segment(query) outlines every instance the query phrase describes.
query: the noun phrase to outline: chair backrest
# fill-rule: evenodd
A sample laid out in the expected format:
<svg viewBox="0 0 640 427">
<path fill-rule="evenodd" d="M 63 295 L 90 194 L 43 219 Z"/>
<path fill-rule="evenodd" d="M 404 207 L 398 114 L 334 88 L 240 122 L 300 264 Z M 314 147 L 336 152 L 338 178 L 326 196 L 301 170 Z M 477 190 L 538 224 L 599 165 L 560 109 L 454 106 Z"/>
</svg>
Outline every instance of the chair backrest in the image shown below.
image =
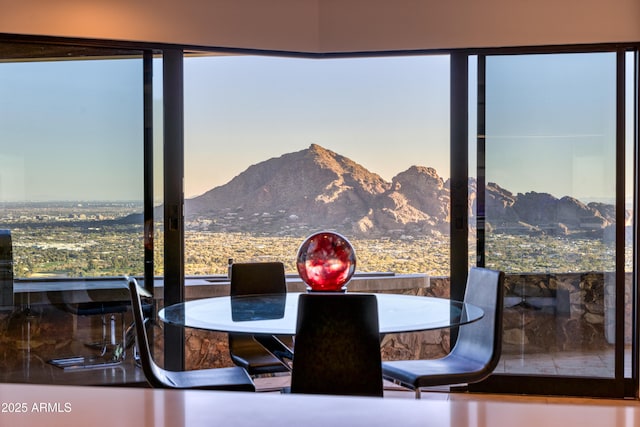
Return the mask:
<svg viewBox="0 0 640 427">
<path fill-rule="evenodd" d="M 474 267 L 469 270 L 464 301 L 476 305 L 483 309 L 485 315 L 478 321 L 465 325 L 460 328 L 457 341 L 450 354 L 463 357 L 468 360 L 474 361 L 485 366 L 482 371 L 477 372 L 478 378 L 482 378 L 494 370 L 500 358 L 502 342 L 503 296 L 504 280 L 504 272 L 483 268 Z M 474 381 L 470 377 L 469 382 Z"/>
<path fill-rule="evenodd" d="M 287 293 L 284 264 L 281 262 L 257 262 L 255 263 L 233 263 L 231 266 L 231 272 L 230 295 L 235 296 L 266 293 Z"/>
<path fill-rule="evenodd" d="M 149 340 L 146 331 L 145 321 L 143 312 L 143 308 L 140 295 L 141 290 L 135 278 L 130 278 L 128 283 L 131 299 L 131 306 L 133 314 L 140 359 L 144 375 L 151 386 L 157 388 L 164 388 L 171 382 L 166 376 L 163 369 L 154 362 L 149 345 Z"/>
<path fill-rule="evenodd" d="M 299 300 L 297 324 L 291 382 L 291 393 L 297 393 L 376 396 L 383 396 L 377 300 L 373 294 L 301 294 Z"/>
<path fill-rule="evenodd" d="M 280 262 L 254 262 L 250 263 L 232 263 L 231 268 L 231 279 L 230 288 L 232 315 L 234 321 L 266 319 L 283 317 L 287 291 L 284 264 Z M 250 335 L 228 333 L 229 352 L 232 360 L 235 364 L 244 368 L 252 375 L 268 374 L 278 372 L 289 372 L 289 367 L 269 352 Z M 253 307 L 249 310 L 243 310 L 242 300 L 238 301 L 234 298 L 254 294 L 276 294 L 282 298 L 274 298 L 269 304 L 265 303 L 258 311 Z M 289 347 L 292 347 L 290 336 L 278 338 L 285 341 Z"/>
</svg>

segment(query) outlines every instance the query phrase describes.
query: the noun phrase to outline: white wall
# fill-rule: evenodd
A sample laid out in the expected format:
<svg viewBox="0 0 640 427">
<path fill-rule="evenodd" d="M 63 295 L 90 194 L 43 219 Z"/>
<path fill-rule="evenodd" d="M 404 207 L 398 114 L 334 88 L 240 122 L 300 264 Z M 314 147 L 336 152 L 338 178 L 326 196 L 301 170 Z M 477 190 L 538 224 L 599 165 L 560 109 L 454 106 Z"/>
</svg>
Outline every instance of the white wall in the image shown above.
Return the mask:
<svg viewBox="0 0 640 427">
<path fill-rule="evenodd" d="M 0 32 L 11 33 L 161 42 L 195 45 L 320 52 L 510 46 L 640 41 L 640 0 L 311 0 L 0 0 Z"/>
</svg>

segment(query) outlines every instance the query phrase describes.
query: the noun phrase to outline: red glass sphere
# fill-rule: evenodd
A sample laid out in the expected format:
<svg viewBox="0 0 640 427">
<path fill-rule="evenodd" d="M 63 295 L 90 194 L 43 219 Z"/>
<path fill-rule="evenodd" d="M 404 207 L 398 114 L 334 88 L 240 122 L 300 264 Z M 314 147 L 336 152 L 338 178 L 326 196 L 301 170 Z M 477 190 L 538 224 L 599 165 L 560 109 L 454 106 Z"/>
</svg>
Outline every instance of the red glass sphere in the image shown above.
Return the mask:
<svg viewBox="0 0 640 427">
<path fill-rule="evenodd" d="M 345 291 L 347 283 L 355 272 L 356 262 L 355 251 L 349 241 L 338 233 L 330 232 L 319 232 L 308 237 L 299 248 L 297 258 L 297 269 L 302 279 L 312 291 Z"/>
</svg>

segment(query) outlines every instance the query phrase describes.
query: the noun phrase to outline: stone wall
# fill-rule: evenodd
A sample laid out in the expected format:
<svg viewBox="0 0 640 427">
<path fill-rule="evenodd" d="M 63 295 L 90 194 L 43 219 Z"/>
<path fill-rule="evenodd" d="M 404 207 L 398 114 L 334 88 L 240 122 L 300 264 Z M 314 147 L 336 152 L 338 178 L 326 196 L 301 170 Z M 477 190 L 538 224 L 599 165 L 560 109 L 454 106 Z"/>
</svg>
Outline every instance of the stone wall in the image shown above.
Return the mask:
<svg viewBox="0 0 640 427">
<path fill-rule="evenodd" d="M 503 345 L 503 353 L 547 353 L 561 351 L 585 351 L 608 349 L 614 342 L 615 314 L 615 275 L 611 273 L 595 272 L 546 274 L 520 274 L 508 275 L 505 280 L 505 305 Z M 632 277 L 629 272 L 625 277 L 626 296 L 625 311 L 625 342 L 631 343 L 631 303 L 630 298 Z"/>
<path fill-rule="evenodd" d="M 408 333 L 388 334 L 383 337 L 381 344 L 382 360 L 424 359 L 437 358 L 442 357 L 447 354 L 450 348 L 450 331 L 447 329 Z M 449 297 L 449 279 L 441 277 L 428 277 L 426 286 L 420 289 L 408 289 L 401 293 L 407 294 L 447 298 Z M 377 292 L 399 293 L 397 292 L 391 292 L 383 289 Z"/>
<path fill-rule="evenodd" d="M 411 333 L 387 334 L 382 338 L 381 349 L 383 360 L 393 360 L 419 358 L 435 358 L 445 356 L 449 349 L 449 330 L 443 330 L 430 331 Z M 401 276 L 388 275 L 380 277 L 362 277 L 355 280 L 349 285 L 349 292 L 372 292 L 405 294 L 442 297 L 446 299 L 449 295 L 449 283 L 448 278 L 430 277 L 426 275 L 405 275 Z M 186 328 L 186 344 L 185 348 L 186 366 L 190 369 L 225 366 L 231 366 L 231 361 L 229 357 L 226 334 L 216 333 Z M 290 292 L 300 292 L 304 290 L 304 285 L 298 280 L 291 280 L 287 283 Z M 157 332 L 158 336 L 156 353 L 161 357 L 161 332 Z"/>
<path fill-rule="evenodd" d="M 103 325 L 101 316 L 77 316 L 59 306 L 51 304 L 38 304 L 30 306 L 18 306 L 0 311 L 0 382 L 53 382 L 57 369 L 47 362 L 52 359 L 76 356 L 99 357 L 102 349 L 88 346 L 88 344 L 103 342 Z M 115 315 L 116 325 L 116 343 L 122 343 L 122 331 L 132 321 L 130 313 L 120 313 Z M 106 338 L 108 343 L 111 338 L 110 324 L 106 324 Z M 110 356 L 114 346 L 107 345 L 107 351 Z"/>
<path fill-rule="evenodd" d="M 614 343 L 615 323 L 613 316 L 615 312 L 615 274 L 599 272 L 583 272 L 579 273 L 540 273 L 508 274 L 505 278 L 505 287 L 503 333 L 503 354 L 516 354 L 550 353 L 561 351 L 589 351 L 607 349 Z M 631 341 L 631 297 L 632 275 L 628 272 L 625 276 L 625 341 L 628 345 Z M 432 277 L 430 283 L 439 281 L 443 283 L 439 288 L 448 290 L 449 281 L 447 277 L 436 278 Z"/>
<path fill-rule="evenodd" d="M 505 302 L 503 328 L 503 354 L 514 354 L 552 353 L 562 351 L 592 351 L 610 348 L 615 325 L 612 318 L 614 299 L 612 295 L 614 274 L 599 272 L 553 274 L 510 274 L 505 277 Z M 388 334 L 383 337 L 381 348 L 383 360 L 418 359 L 438 358 L 446 355 L 450 347 L 450 330 L 438 330 L 415 333 Z M 187 334 L 187 367 L 225 366 L 230 363 L 225 334 L 220 334 L 189 330 Z M 398 293 L 449 298 L 449 277 L 425 277 L 423 284 L 408 286 L 386 286 L 393 281 L 378 281 L 370 279 L 367 286 L 354 287 L 353 291 Z M 626 341 L 630 342 L 630 318 L 631 302 L 626 303 Z M 625 279 L 628 296 L 631 288 L 631 274 L 626 274 Z"/>
<path fill-rule="evenodd" d="M 615 334 L 614 311 L 614 274 L 599 272 L 558 274 L 508 274 L 505 283 L 505 304 L 503 350 L 504 354 L 547 353 L 562 351 L 589 351 L 610 348 Z M 99 316 L 75 316 L 53 305 L 35 305 L 26 310 L 18 308 L 0 313 L 0 367 L 5 373 L 19 369 L 27 358 L 32 363 L 45 366 L 48 359 L 78 354 L 87 355 L 91 353 L 84 344 L 102 336 L 102 326 Z M 388 334 L 383 337 L 381 351 L 384 360 L 435 358 L 444 356 L 450 348 L 449 329 L 416 333 Z M 421 275 L 399 276 L 390 275 L 382 277 L 366 277 L 353 282 L 349 292 L 377 292 L 398 293 L 449 298 L 449 278 Z M 231 366 L 226 334 L 189 329 L 185 329 L 186 365 L 188 369 Z M 201 281 L 187 292 L 190 299 L 228 294 L 228 285 Z M 625 340 L 631 342 L 631 274 L 627 274 L 624 279 L 627 290 Z M 163 323 L 157 322 L 153 328 L 155 339 L 154 353 L 159 363 L 163 364 Z M 293 280 L 289 284 L 289 291 L 301 292 L 304 288 L 299 281 Z M 124 318 L 125 325 L 130 322 L 130 312 Z"/>
<path fill-rule="evenodd" d="M 349 286 L 349 292 L 373 292 L 437 296 L 448 297 L 448 280 L 434 279 L 422 274 L 398 276 L 390 275 L 359 277 L 352 281 Z M 388 334 L 382 340 L 382 355 L 384 360 L 389 360 L 413 358 L 426 358 L 441 357 L 447 353 L 449 346 L 449 331 L 427 331 L 418 333 Z M 191 369 L 226 366 L 233 366 L 229 356 L 227 338 L 226 334 L 198 330 L 187 328 L 185 334 L 186 343 L 185 348 L 186 368 Z M 303 283 L 298 279 L 288 279 L 288 288 L 289 292 L 303 292 L 305 288 Z M 162 355 L 162 333 L 160 329 L 163 325 L 156 325 L 157 343 L 156 354 L 161 361 Z M 223 285 L 214 292 L 223 294 L 229 290 Z M 198 291 L 198 297 L 204 297 L 203 291 Z"/>
</svg>

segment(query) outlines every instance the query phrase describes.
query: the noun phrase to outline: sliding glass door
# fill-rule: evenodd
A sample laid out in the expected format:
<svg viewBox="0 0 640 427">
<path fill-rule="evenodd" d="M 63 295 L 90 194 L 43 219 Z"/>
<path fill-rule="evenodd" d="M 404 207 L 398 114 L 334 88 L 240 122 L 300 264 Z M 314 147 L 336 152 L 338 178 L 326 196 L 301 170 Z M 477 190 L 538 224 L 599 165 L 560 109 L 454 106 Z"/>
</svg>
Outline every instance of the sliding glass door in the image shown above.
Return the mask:
<svg viewBox="0 0 640 427">
<path fill-rule="evenodd" d="M 144 81 L 147 54 L 140 50 L 92 47 L 69 44 L 29 43 L 2 39 L 0 43 L 0 220 L 2 278 L 0 282 L 0 338 L 4 355 L 0 364 L 0 381 L 42 383 L 76 381 L 63 374 L 70 368 L 99 367 L 106 371 L 89 369 L 81 382 L 87 384 L 129 382 L 136 372 L 132 363 L 125 364 L 125 313 L 129 294 L 123 292 L 124 276 L 142 276 L 145 269 L 144 221 L 145 156 Z"/>
<path fill-rule="evenodd" d="M 622 52 L 532 55 L 496 55 L 479 57 L 478 68 L 478 168 L 479 188 L 484 189 L 474 212 L 480 213 L 478 235 L 479 262 L 487 267 L 502 270 L 507 274 L 504 307 L 503 356 L 493 378 L 485 387 L 517 392 L 552 393 L 620 396 L 624 394 L 624 378 L 631 377 L 631 317 L 633 210 L 633 170 L 625 170 L 624 154 L 633 153 L 634 134 L 625 130 L 625 97 L 635 99 L 632 81 L 624 79 L 625 62 L 633 59 Z"/>
</svg>

